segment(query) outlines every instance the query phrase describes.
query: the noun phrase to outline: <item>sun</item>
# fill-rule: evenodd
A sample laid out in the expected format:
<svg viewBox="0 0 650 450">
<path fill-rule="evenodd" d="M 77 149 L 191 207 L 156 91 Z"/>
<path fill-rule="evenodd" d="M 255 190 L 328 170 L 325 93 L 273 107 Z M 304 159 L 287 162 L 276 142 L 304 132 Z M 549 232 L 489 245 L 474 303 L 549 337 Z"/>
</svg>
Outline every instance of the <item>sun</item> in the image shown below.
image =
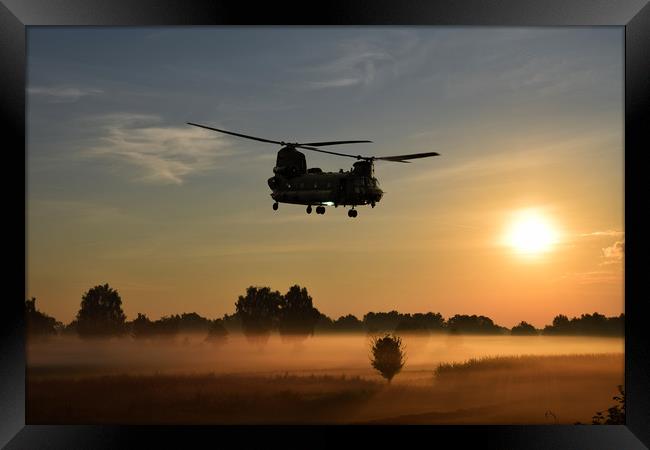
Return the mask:
<svg viewBox="0 0 650 450">
<path fill-rule="evenodd" d="M 550 251 L 557 242 L 558 238 L 558 234 L 555 228 L 548 218 L 543 214 L 536 210 L 526 210 L 515 213 L 514 217 L 507 229 L 504 235 L 504 243 L 520 254 L 527 255 L 538 255 Z"/>
</svg>

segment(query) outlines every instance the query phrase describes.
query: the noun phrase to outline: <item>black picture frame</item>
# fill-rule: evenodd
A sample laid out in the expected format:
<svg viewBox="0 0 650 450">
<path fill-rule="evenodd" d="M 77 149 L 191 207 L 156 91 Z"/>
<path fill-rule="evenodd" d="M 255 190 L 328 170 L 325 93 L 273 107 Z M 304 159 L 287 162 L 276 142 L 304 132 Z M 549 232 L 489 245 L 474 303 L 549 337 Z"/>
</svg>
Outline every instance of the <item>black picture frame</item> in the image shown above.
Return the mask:
<svg viewBox="0 0 650 450">
<path fill-rule="evenodd" d="M 648 136 L 650 87 L 650 7 L 647 0 L 493 0 L 395 1 L 381 0 L 286 4 L 273 2 L 160 0 L 127 1 L 77 0 L 2 0 L 0 7 L 0 80 L 3 138 L 16 143 L 3 151 L 7 169 L 3 178 L 5 196 L 4 203 L 12 210 L 5 220 L 6 240 L 16 245 L 16 250 L 5 259 L 9 267 L 18 267 L 17 261 L 22 261 L 22 276 L 11 277 L 11 295 L 5 299 L 0 330 L 0 444 L 10 449 L 29 448 L 131 448 L 145 441 L 148 447 L 188 447 L 199 441 L 225 446 L 228 439 L 237 439 L 241 444 L 252 439 L 277 440 L 282 443 L 314 443 L 334 445 L 341 442 L 341 432 L 363 433 L 364 445 L 394 439 L 402 443 L 422 441 L 436 447 L 444 441 L 453 442 L 454 448 L 539 448 L 640 449 L 650 447 L 650 404 L 648 330 L 645 308 L 643 257 L 647 254 L 647 239 L 641 218 L 646 201 L 642 184 L 644 151 L 650 149 Z M 625 291 L 626 335 L 625 342 L 626 426 L 429 426 L 407 427 L 227 427 L 41 426 L 25 424 L 25 343 L 24 329 L 26 196 L 18 195 L 21 177 L 26 191 L 25 91 L 26 79 L 26 26 L 230 25 L 234 24 L 321 25 L 467 25 L 492 26 L 625 26 L 625 202 L 626 254 Z"/>
</svg>

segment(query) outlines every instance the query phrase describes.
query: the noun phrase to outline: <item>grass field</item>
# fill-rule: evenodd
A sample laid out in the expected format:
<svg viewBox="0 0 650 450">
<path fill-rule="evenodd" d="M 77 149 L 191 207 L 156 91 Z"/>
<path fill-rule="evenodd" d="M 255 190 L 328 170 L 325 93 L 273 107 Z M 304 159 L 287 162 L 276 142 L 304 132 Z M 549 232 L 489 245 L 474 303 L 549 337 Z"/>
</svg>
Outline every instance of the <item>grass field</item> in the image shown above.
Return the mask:
<svg viewBox="0 0 650 450">
<path fill-rule="evenodd" d="M 577 422 L 590 423 L 593 414 L 610 406 L 618 384 L 623 384 L 624 355 L 617 353 L 602 354 L 538 355 L 470 359 L 463 363 L 440 363 L 435 370 L 415 370 L 401 374 L 389 385 L 379 378 L 342 373 L 338 375 L 256 374 L 177 374 L 169 373 L 106 375 L 75 372 L 60 368 L 27 370 L 27 424 L 196 424 L 293 423 L 484 424 L 571 424 Z"/>
</svg>

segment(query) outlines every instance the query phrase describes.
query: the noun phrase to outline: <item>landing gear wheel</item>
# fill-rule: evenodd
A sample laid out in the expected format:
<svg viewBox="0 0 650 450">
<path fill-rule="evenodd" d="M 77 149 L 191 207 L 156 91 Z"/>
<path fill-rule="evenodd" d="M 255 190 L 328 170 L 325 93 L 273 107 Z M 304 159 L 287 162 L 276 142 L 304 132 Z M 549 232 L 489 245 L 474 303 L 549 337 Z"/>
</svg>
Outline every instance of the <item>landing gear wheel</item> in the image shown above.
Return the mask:
<svg viewBox="0 0 650 450">
<path fill-rule="evenodd" d="M 325 207 L 323 206 L 318 206 L 316 209 L 317 214 L 323 215 L 324 213 L 325 215 Z"/>
<path fill-rule="evenodd" d="M 310 204 L 306 209 L 307 214 L 311 214 L 312 212 L 312 208 Z"/>
<path fill-rule="evenodd" d="M 276 201 L 273 205 L 273 210 L 276 211 L 278 210 L 279 205 Z"/>
<path fill-rule="evenodd" d="M 357 217 L 357 211 L 353 209 L 349 209 L 351 210 L 348 210 L 348 216 L 352 218 Z"/>
<path fill-rule="evenodd" d="M 375 202 L 373 202 L 375 201 L 371 202 L 371 207 L 374 208 L 375 208 Z"/>
</svg>

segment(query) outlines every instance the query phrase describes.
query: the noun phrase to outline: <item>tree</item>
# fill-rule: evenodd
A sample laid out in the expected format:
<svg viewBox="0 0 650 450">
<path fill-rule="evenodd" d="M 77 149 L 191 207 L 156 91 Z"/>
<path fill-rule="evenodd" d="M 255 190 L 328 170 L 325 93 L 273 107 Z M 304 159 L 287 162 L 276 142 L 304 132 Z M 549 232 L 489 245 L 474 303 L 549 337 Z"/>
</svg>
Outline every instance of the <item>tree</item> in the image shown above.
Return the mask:
<svg viewBox="0 0 650 450">
<path fill-rule="evenodd" d="M 277 324 L 280 308 L 282 301 L 282 295 L 277 291 L 273 291 L 268 287 L 261 287 L 261 288 L 250 286 L 247 290 L 245 296 L 239 296 L 236 306 L 236 314 L 241 318 L 242 328 L 249 341 L 257 343 L 265 343 L 270 336 L 272 330 Z"/>
<path fill-rule="evenodd" d="M 82 298 L 80 309 L 77 315 L 76 329 L 81 337 L 102 337 L 121 334 L 125 329 L 125 315 L 121 307 L 121 299 L 117 291 L 111 288 L 108 284 L 95 286 L 85 293 Z"/>
<path fill-rule="evenodd" d="M 319 321 L 320 315 L 317 309 L 313 307 L 312 297 L 308 293 L 306 288 L 294 285 L 289 290 L 282 298 L 280 306 L 279 315 L 278 327 L 280 334 L 284 337 L 306 338 L 308 336 L 313 334 L 316 323 Z"/>
<path fill-rule="evenodd" d="M 624 320 L 625 316 L 622 312 L 618 317 L 611 317 L 607 318 L 607 335 L 613 335 L 624 336 L 625 332 L 625 327 Z"/>
<path fill-rule="evenodd" d="M 569 320 L 567 316 L 562 314 L 559 314 L 554 318 L 553 323 L 553 327 L 561 329 L 562 328 L 567 328 L 569 324 Z"/>
<path fill-rule="evenodd" d="M 372 348 L 371 365 L 390 383 L 393 377 L 400 372 L 405 362 L 405 356 L 404 347 L 400 338 L 386 333 L 383 337 L 375 337 L 372 341 Z"/>
<path fill-rule="evenodd" d="M 524 321 L 522 321 L 511 329 L 511 334 L 514 335 L 536 335 L 537 331 L 534 326 Z"/>
<path fill-rule="evenodd" d="M 607 415 L 605 416 L 603 411 L 598 411 L 592 418 L 592 424 L 597 425 L 625 425 L 625 392 L 622 385 L 618 385 L 619 395 L 614 396 L 613 398 L 618 404 L 615 405 L 607 409 Z"/>
<path fill-rule="evenodd" d="M 349 314 L 345 316 L 340 316 L 337 320 L 333 322 L 332 326 L 335 330 L 339 331 L 348 332 L 357 332 L 363 330 L 363 324 L 355 315 Z"/>
<path fill-rule="evenodd" d="M 495 324 L 489 317 L 473 315 L 455 315 L 447 320 L 446 326 L 451 333 L 470 333 L 493 334 L 498 334 L 503 332 L 503 328 Z"/>
<path fill-rule="evenodd" d="M 210 328 L 212 324 L 212 321 L 194 312 L 190 313 L 181 313 L 179 320 L 179 332 L 185 332 L 206 333 Z"/>
<path fill-rule="evenodd" d="M 370 312 L 364 315 L 363 320 L 364 325 L 368 333 L 377 333 L 394 331 L 403 316 L 397 311 L 394 310 L 389 312 L 378 312 L 380 313 Z"/>
<path fill-rule="evenodd" d="M 163 316 L 159 319 L 153 323 L 153 332 L 156 336 L 160 337 L 169 338 L 173 338 L 179 333 L 181 325 L 181 316 L 177 314 L 173 315 Z"/>
<path fill-rule="evenodd" d="M 206 338 L 207 342 L 219 344 L 220 343 L 225 343 L 227 339 L 228 333 L 223 323 L 223 319 L 217 319 L 212 321 L 208 330 L 208 334 Z"/>
<path fill-rule="evenodd" d="M 320 332 L 329 332 L 334 331 L 334 321 L 326 315 L 320 312 L 315 326 L 315 331 Z"/>
<path fill-rule="evenodd" d="M 624 315 L 622 314 L 617 317 L 606 317 L 603 315 L 595 312 L 592 314 L 583 314 L 579 317 L 574 317 L 571 319 L 564 315 L 559 315 L 554 318 L 552 325 L 548 325 L 543 329 L 543 334 L 552 335 L 591 335 L 620 336 L 624 336 Z"/>
<path fill-rule="evenodd" d="M 61 330 L 61 334 L 67 336 L 76 336 L 78 335 L 77 326 L 77 320 L 75 319 L 68 324 L 63 326 Z"/>
<path fill-rule="evenodd" d="M 154 333 L 154 323 L 144 314 L 138 313 L 136 318 L 131 323 L 131 334 L 136 338 L 144 338 L 151 337 Z"/>
<path fill-rule="evenodd" d="M 231 315 L 225 314 L 221 320 L 223 325 L 228 333 L 238 333 L 242 332 L 243 328 L 241 318 L 237 313 Z"/>
<path fill-rule="evenodd" d="M 26 328 L 28 336 L 40 336 L 55 335 L 59 329 L 63 329 L 63 325 L 54 318 L 47 315 L 37 310 L 35 304 L 37 298 L 33 297 L 29 300 L 25 300 Z"/>
<path fill-rule="evenodd" d="M 444 320 L 441 314 L 429 312 L 425 314 L 420 313 L 410 314 L 402 314 L 401 319 L 395 328 L 395 332 L 412 333 L 423 333 L 427 334 L 434 331 L 442 331 Z"/>
<path fill-rule="evenodd" d="M 543 334 L 568 334 L 570 326 L 570 322 L 567 316 L 560 314 L 554 318 L 551 326 L 546 326 L 543 331 Z"/>
</svg>

